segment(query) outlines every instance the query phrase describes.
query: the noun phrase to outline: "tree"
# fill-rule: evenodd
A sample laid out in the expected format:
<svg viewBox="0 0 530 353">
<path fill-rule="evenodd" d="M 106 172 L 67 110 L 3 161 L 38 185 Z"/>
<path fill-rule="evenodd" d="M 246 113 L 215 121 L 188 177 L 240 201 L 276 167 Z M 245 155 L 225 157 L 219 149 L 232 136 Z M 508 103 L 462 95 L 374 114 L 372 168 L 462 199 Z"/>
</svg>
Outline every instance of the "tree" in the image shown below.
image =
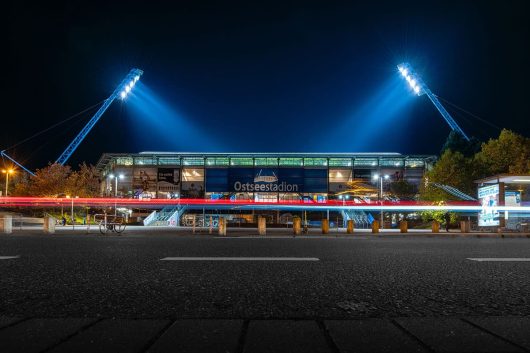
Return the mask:
<svg viewBox="0 0 530 353">
<path fill-rule="evenodd" d="M 422 184 L 420 186 L 420 199 L 428 201 L 438 201 L 455 200 L 459 199 L 432 184 L 437 183 L 454 187 L 467 194 L 471 195 L 475 195 L 475 186 L 473 182 L 477 177 L 477 173 L 479 170 L 475 164 L 474 159 L 465 157 L 462 153 L 450 150 L 446 150 L 431 170 L 425 173 Z"/>
<path fill-rule="evenodd" d="M 100 191 L 99 188 L 99 183 L 98 172 L 94 166 L 84 163 L 79 166 L 79 170 L 74 172 L 69 175 L 67 182 L 67 190 L 68 194 L 75 196 L 82 197 L 94 197 L 99 196 Z"/>
<path fill-rule="evenodd" d="M 410 183 L 405 180 L 398 180 L 400 181 L 395 181 L 393 182 L 389 185 L 391 193 L 395 196 L 401 199 L 409 199 L 414 197 L 415 193 L 415 189 L 414 185 Z"/>
<path fill-rule="evenodd" d="M 446 150 L 450 150 L 454 152 L 458 152 L 462 153 L 466 157 L 470 157 L 477 153 L 480 149 L 481 145 L 479 140 L 472 136 L 469 141 L 465 139 L 463 135 L 456 131 L 452 130 L 449 134 L 442 148 L 441 153 L 442 155 Z"/>
<path fill-rule="evenodd" d="M 506 129 L 503 129 L 497 139 L 491 139 L 487 142 L 482 144 L 481 151 L 475 155 L 477 162 L 482 165 L 485 173 L 483 176 L 506 173 L 515 174 L 530 174 L 530 139 Z"/>
<path fill-rule="evenodd" d="M 37 169 L 34 176 L 30 177 L 28 192 L 31 196 L 54 197 L 68 193 L 68 179 L 71 173 L 71 169 L 70 166 L 64 166 L 57 163 L 53 163 L 42 169 Z"/>
</svg>

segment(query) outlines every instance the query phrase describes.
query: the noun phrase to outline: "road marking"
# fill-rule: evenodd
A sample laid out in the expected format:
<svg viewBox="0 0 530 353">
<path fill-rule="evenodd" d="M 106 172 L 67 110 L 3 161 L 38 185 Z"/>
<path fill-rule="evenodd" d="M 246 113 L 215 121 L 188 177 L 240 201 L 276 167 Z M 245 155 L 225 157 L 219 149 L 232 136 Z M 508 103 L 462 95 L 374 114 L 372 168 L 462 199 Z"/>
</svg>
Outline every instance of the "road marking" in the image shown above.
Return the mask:
<svg viewBox="0 0 530 353">
<path fill-rule="evenodd" d="M 19 258 L 21 256 L 16 255 L 18 256 L 0 256 L 0 260 L 4 260 L 11 259 Z"/>
<path fill-rule="evenodd" d="M 291 257 L 166 257 L 161 259 L 161 261 L 320 261 L 320 258 L 315 258 Z"/>
<path fill-rule="evenodd" d="M 530 258 L 467 258 L 468 260 L 482 262 L 530 262 Z"/>
</svg>

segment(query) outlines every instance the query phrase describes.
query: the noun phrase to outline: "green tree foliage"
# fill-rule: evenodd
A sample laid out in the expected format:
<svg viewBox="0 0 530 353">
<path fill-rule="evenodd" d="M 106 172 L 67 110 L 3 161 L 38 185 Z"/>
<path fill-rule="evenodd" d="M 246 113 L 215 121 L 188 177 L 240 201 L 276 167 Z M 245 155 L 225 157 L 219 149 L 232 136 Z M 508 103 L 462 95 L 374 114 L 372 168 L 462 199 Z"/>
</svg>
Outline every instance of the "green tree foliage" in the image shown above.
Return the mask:
<svg viewBox="0 0 530 353">
<path fill-rule="evenodd" d="M 476 186 L 474 180 L 497 174 L 507 173 L 514 174 L 530 174 L 530 139 L 509 130 L 503 129 L 497 139 L 492 139 L 481 145 L 481 149 L 473 155 L 466 156 L 463 152 L 471 145 L 466 145 L 459 134 L 450 135 L 444 146 L 443 153 L 432 169 L 425 173 L 420 190 L 420 199 L 428 201 L 458 200 L 457 198 L 434 186 L 433 183 L 437 183 L 452 186 L 469 195 L 476 195 Z"/>
<path fill-rule="evenodd" d="M 469 141 L 465 139 L 463 135 L 456 131 L 452 130 L 449 134 L 443 146 L 440 154 L 443 154 L 445 151 L 450 150 L 454 152 L 458 152 L 462 153 L 466 157 L 470 157 L 477 153 L 480 149 L 481 145 L 480 141 L 474 137 L 471 137 Z"/>
<path fill-rule="evenodd" d="M 415 189 L 414 185 L 404 180 L 398 180 L 400 181 L 395 181 L 390 184 L 389 187 L 392 194 L 393 195 L 401 199 L 409 199 L 414 197 L 415 195 Z"/>
<path fill-rule="evenodd" d="M 476 160 L 482 165 L 486 175 L 492 175 L 505 173 L 518 174 L 530 174 L 530 139 L 509 130 L 503 129 L 497 139 L 491 139 L 487 142 L 482 144 L 481 151 L 475 155 Z"/>
<path fill-rule="evenodd" d="M 450 150 L 446 150 L 431 170 L 427 171 L 424 176 L 423 181 L 420 187 L 420 199 L 429 201 L 458 200 L 456 197 L 435 186 L 433 183 L 448 185 L 456 188 L 470 195 L 475 195 L 475 187 L 473 181 L 476 177 L 474 172 L 476 169 L 473 158 L 466 158 L 461 152 L 454 152 Z"/>
</svg>

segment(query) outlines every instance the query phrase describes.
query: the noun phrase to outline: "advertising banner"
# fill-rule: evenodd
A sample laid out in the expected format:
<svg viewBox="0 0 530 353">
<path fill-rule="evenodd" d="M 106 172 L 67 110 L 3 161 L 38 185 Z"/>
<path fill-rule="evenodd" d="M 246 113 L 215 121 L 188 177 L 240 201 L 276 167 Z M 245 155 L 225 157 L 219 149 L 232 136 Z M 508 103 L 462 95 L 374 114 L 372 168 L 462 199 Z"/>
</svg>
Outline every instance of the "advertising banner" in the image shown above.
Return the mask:
<svg viewBox="0 0 530 353">
<path fill-rule="evenodd" d="M 479 201 L 482 206 L 482 210 L 479 214 L 479 226 L 487 227 L 488 226 L 500 226 L 500 214 L 497 207 L 500 205 L 500 189 L 499 184 L 495 184 L 478 188 L 478 195 Z"/>
<path fill-rule="evenodd" d="M 164 182 L 164 184 L 168 184 L 174 186 L 175 186 L 179 185 L 180 181 L 180 169 L 172 168 L 158 168 L 158 172 L 157 179 L 161 186 Z"/>
<path fill-rule="evenodd" d="M 133 183 L 134 195 L 137 197 L 141 196 L 146 197 L 154 197 L 156 193 L 157 173 L 157 168 L 138 168 L 134 170 L 133 179 Z"/>
<path fill-rule="evenodd" d="M 180 169 L 176 168 L 158 168 L 157 180 L 158 182 L 158 198 L 178 198 L 180 190 Z"/>
<path fill-rule="evenodd" d="M 505 206 L 511 206 L 520 207 L 521 205 L 521 192 L 517 191 L 506 191 L 505 194 Z"/>
</svg>

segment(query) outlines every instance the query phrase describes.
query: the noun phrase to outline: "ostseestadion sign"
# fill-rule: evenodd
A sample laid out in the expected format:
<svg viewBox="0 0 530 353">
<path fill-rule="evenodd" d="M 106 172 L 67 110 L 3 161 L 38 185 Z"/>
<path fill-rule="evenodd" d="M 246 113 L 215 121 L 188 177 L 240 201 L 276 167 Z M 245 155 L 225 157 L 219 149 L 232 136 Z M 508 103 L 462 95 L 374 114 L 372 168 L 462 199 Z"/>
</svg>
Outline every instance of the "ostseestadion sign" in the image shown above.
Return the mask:
<svg viewBox="0 0 530 353">
<path fill-rule="evenodd" d="M 253 181 L 244 181 L 238 180 L 234 182 L 233 187 L 233 191 L 244 192 L 299 192 L 299 185 L 295 183 L 290 183 L 287 181 L 280 181 L 276 173 L 271 169 L 260 169 L 258 173 L 254 177 Z"/>
</svg>

